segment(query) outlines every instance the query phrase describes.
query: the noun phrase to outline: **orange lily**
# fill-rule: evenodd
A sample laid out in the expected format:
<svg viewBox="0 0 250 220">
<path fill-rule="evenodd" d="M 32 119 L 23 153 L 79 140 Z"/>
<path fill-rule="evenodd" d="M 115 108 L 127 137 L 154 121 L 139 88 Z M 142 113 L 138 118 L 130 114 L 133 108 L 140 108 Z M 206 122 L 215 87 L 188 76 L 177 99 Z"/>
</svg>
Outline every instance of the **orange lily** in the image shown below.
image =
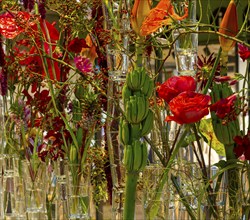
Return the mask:
<svg viewBox="0 0 250 220">
<path fill-rule="evenodd" d="M 85 39 L 86 43 L 88 47 L 86 48 L 82 48 L 81 53 L 81 55 L 86 57 L 89 58 L 92 63 L 94 62 L 94 61 L 98 56 L 96 51 L 96 47 L 93 42 L 90 35 L 88 34 Z"/>
<path fill-rule="evenodd" d="M 220 25 L 219 32 L 220 33 L 229 36 L 234 37 L 237 35 L 238 31 L 238 21 L 236 4 L 235 4 L 234 0 L 231 0 L 224 15 Z M 219 36 L 219 39 L 220 45 L 223 51 L 226 52 L 230 51 L 235 45 L 236 42 L 234 40 L 221 36 Z"/>
<path fill-rule="evenodd" d="M 149 0 L 135 0 L 131 13 L 131 19 L 130 19 L 133 30 L 139 35 L 140 35 L 140 29 L 143 22 L 146 16 L 149 14 L 150 10 L 151 1 Z"/>
<path fill-rule="evenodd" d="M 173 5 L 171 4 L 171 0 L 161 0 L 157 5 L 155 8 L 151 9 L 148 15 L 143 22 L 141 28 L 140 32 L 141 36 L 146 36 L 156 31 L 161 27 L 164 25 L 168 25 L 172 23 L 175 20 L 182 20 L 188 17 L 188 9 L 186 6 L 185 11 L 185 12 L 183 16 L 179 16 L 179 15 L 175 13 Z"/>
</svg>

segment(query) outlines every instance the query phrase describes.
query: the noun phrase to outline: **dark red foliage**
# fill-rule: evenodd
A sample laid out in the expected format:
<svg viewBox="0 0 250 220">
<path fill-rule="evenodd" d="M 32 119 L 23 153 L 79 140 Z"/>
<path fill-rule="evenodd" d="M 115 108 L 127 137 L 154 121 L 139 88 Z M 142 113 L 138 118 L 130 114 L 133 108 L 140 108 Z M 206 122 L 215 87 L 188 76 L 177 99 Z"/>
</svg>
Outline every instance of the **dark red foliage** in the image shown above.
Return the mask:
<svg viewBox="0 0 250 220">
<path fill-rule="evenodd" d="M 89 47 L 86 43 L 85 39 L 74 38 L 74 39 L 69 42 L 68 46 L 68 50 L 69 52 L 80 53 L 83 47 L 84 48 L 89 48 Z"/>
<path fill-rule="evenodd" d="M 249 130 L 248 134 L 242 137 L 243 136 L 237 136 L 234 138 L 235 144 L 236 142 L 236 147 L 234 148 L 234 152 L 238 158 L 239 157 L 244 156 L 246 160 L 250 160 L 250 132 Z"/>
</svg>

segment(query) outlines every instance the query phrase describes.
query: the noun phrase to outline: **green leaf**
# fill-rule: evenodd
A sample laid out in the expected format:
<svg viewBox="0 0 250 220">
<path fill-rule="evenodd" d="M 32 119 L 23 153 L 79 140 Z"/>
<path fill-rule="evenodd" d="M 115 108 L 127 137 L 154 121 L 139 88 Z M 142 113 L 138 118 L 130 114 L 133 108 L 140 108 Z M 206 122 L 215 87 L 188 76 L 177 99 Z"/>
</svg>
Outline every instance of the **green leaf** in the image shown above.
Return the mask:
<svg viewBox="0 0 250 220">
<path fill-rule="evenodd" d="M 184 148 L 191 144 L 191 143 L 196 141 L 196 138 L 194 134 L 192 133 L 188 133 L 187 136 L 186 136 L 181 144 L 181 147 Z M 200 140 L 200 137 L 199 138 Z"/>
<path fill-rule="evenodd" d="M 200 125 L 199 129 L 202 134 L 203 135 L 205 136 L 207 140 L 206 141 L 209 146 L 211 145 L 212 148 L 221 156 L 225 156 L 225 152 L 224 145 L 220 142 L 218 140 L 213 130 L 212 121 L 211 119 L 202 119 L 200 123 Z"/>
</svg>

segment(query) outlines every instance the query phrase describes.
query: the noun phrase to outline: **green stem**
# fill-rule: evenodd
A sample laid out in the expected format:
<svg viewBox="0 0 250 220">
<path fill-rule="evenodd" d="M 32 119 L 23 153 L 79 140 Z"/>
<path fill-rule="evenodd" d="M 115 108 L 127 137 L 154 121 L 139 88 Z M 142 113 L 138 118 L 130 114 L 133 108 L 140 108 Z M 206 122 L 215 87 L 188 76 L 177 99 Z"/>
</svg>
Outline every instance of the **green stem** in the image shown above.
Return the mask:
<svg viewBox="0 0 250 220">
<path fill-rule="evenodd" d="M 228 193 L 229 197 L 230 215 L 230 219 L 240 219 L 239 208 L 238 198 L 239 184 L 239 171 L 236 167 L 228 169 Z M 234 145 L 235 144 L 231 144 L 229 145 L 225 145 L 226 157 L 228 165 L 235 163 L 236 158 L 234 152 L 233 153 Z"/>
<path fill-rule="evenodd" d="M 218 52 L 217 56 L 212 69 L 211 73 L 205 88 L 204 87 L 203 94 L 207 94 L 209 88 L 213 80 L 216 70 L 216 69 L 218 65 L 220 60 L 220 56 L 222 51 L 221 46 Z"/>
<path fill-rule="evenodd" d="M 192 220 L 196 220 L 196 218 L 190 206 L 190 203 L 186 198 L 178 182 L 177 181 L 177 177 L 171 174 L 171 179 L 176 190 L 177 190 L 179 197 L 180 195 L 181 201 L 186 208 L 186 209 L 190 216 Z"/>
<path fill-rule="evenodd" d="M 133 172 L 127 172 L 126 175 L 125 196 L 124 208 L 123 219 L 126 220 L 133 220 L 135 215 L 135 211 L 136 193 L 137 181 L 139 177 L 139 172 L 135 172 L 131 171 Z"/>
<path fill-rule="evenodd" d="M 142 47 L 144 39 L 138 36 L 137 38 L 136 49 L 136 66 L 141 66 L 143 62 L 143 58 L 142 60 L 143 56 L 144 48 Z"/>
</svg>

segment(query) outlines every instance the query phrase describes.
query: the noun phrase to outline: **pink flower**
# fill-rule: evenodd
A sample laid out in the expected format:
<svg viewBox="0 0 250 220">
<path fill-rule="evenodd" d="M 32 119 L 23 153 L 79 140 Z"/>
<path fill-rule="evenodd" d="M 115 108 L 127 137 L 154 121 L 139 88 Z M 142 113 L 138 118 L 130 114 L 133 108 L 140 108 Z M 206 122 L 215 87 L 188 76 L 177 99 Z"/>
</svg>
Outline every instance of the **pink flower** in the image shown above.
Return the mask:
<svg viewBox="0 0 250 220">
<path fill-rule="evenodd" d="M 89 73 L 91 72 L 93 68 L 92 63 L 91 63 L 89 58 L 84 57 L 80 56 L 76 56 L 74 59 L 75 64 L 77 69 L 81 71 L 82 73 L 87 74 L 85 73 Z"/>
<path fill-rule="evenodd" d="M 250 57 L 250 52 L 249 48 L 245 46 L 242 44 L 238 44 L 238 46 L 239 52 L 238 52 L 242 60 L 244 61 Z"/>
</svg>

